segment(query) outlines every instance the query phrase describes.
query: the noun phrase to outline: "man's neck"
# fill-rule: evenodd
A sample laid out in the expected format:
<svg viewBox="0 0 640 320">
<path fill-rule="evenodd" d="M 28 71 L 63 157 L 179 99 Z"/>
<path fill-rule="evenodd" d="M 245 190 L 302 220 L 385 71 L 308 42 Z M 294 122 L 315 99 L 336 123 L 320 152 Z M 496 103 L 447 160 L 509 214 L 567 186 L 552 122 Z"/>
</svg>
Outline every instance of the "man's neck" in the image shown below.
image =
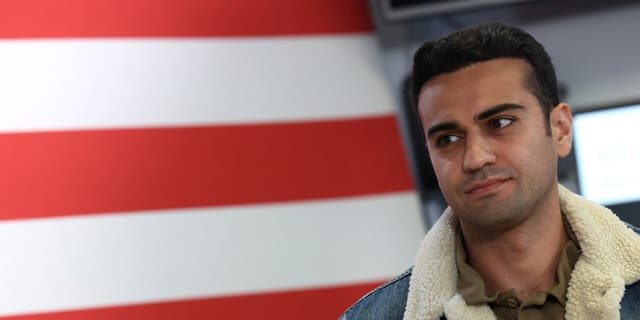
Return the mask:
<svg viewBox="0 0 640 320">
<path fill-rule="evenodd" d="M 538 293 L 546 291 L 554 286 L 556 282 L 556 271 L 562 250 L 568 239 L 563 223 L 560 209 L 558 204 L 541 211 L 511 229 L 498 232 L 488 232 L 484 230 L 477 230 L 461 222 L 461 227 L 469 263 L 481 276 L 485 283 L 485 293 L 489 296 L 493 295 L 497 290 L 503 291 L 513 288 L 523 301 Z"/>
</svg>

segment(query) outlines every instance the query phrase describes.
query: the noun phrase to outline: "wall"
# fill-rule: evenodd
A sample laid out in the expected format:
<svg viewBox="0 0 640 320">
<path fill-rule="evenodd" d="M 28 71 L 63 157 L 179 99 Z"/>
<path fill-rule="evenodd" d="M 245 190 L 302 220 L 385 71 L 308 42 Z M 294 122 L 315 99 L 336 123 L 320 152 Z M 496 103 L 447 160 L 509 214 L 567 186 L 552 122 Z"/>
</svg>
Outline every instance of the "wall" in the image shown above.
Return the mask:
<svg viewBox="0 0 640 320">
<path fill-rule="evenodd" d="M 266 319 L 333 319 L 368 290 L 409 267 L 423 232 L 416 192 L 412 185 L 397 128 L 392 93 L 381 71 L 381 62 L 364 1 L 250 1 L 10 0 L 0 2 L 0 271 L 0 319 L 170 319 L 199 318 Z"/>
</svg>

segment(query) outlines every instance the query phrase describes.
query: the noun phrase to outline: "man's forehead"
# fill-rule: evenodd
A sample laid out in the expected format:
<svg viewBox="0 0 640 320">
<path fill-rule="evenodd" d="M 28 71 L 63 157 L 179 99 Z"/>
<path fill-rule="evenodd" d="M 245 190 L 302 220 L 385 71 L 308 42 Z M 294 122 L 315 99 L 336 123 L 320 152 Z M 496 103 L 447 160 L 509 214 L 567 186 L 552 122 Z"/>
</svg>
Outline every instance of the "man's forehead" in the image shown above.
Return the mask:
<svg viewBox="0 0 640 320">
<path fill-rule="evenodd" d="M 440 75 L 431 79 L 424 85 L 418 98 L 418 108 L 421 115 L 431 114 L 431 115 L 454 112 L 461 107 L 479 110 L 483 108 L 505 103 L 519 103 L 521 99 L 533 97 L 526 85 L 527 74 L 531 69 L 525 60 L 510 58 L 506 59 L 502 58 L 473 64 L 463 69 L 450 73 Z"/>
</svg>

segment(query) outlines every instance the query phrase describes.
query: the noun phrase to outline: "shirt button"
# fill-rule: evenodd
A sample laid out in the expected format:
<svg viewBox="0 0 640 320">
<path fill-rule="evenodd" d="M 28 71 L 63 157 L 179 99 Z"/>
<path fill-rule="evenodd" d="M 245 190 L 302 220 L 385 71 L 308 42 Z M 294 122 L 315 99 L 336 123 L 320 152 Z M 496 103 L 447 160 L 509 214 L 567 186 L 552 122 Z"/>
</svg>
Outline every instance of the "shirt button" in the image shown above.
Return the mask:
<svg viewBox="0 0 640 320">
<path fill-rule="evenodd" d="M 519 303 L 518 302 L 515 298 L 509 298 L 508 300 L 507 298 L 506 304 L 508 307 L 513 308 L 518 307 Z"/>
</svg>

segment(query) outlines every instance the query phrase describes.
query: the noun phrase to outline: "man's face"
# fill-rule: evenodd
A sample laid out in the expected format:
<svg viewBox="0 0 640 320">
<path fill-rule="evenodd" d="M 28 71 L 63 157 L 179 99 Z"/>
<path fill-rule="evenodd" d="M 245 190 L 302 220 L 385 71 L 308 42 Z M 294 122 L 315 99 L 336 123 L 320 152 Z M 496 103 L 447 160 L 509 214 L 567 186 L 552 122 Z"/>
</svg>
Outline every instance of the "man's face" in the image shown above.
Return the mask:
<svg viewBox="0 0 640 320">
<path fill-rule="evenodd" d="M 570 131 L 571 117 L 569 107 L 561 104 L 552 111 L 552 134 L 548 136 L 543 115 L 537 99 L 525 85 L 525 77 L 531 68 L 526 61 L 519 59 L 496 59 L 471 65 L 461 70 L 436 77 L 426 83 L 419 97 L 418 109 L 427 140 L 427 147 L 442 191 L 449 205 L 453 208 L 461 223 L 481 229 L 501 230 L 511 228 L 523 221 L 534 213 L 546 209 L 557 196 L 553 196 L 557 180 L 557 157 L 566 155 L 570 149 Z M 569 142 L 558 143 L 564 132 L 558 119 L 568 120 Z"/>
</svg>

